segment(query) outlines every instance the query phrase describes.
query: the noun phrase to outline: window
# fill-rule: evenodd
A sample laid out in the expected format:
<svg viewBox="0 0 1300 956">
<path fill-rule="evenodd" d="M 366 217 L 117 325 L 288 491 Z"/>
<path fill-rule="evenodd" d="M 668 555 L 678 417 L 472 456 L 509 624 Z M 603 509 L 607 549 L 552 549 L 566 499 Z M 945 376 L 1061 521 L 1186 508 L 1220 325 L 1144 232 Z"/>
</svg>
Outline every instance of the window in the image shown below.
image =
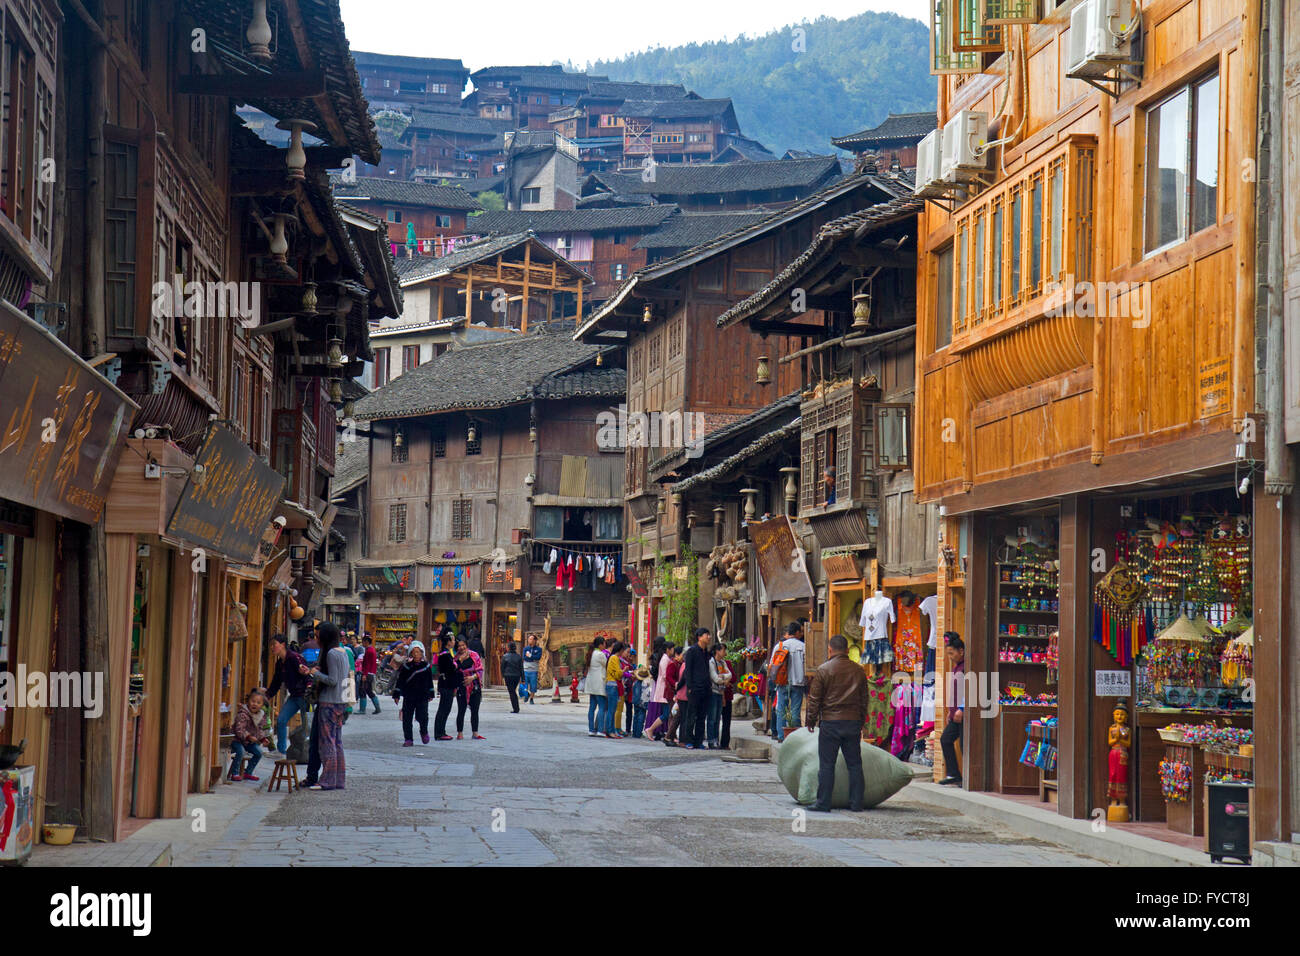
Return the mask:
<svg viewBox="0 0 1300 956">
<path fill-rule="evenodd" d="M 392 543 L 400 543 L 406 541 L 406 526 L 407 508 L 406 504 L 394 504 L 389 506 L 389 527 L 388 540 Z"/>
<path fill-rule="evenodd" d="M 833 427 L 817 433 L 815 438 L 814 471 L 816 486 L 814 497 L 816 505 L 830 505 L 836 502 L 836 488 L 835 473 L 837 438 L 837 429 Z"/>
<path fill-rule="evenodd" d="M 957 290 L 955 325 L 963 329 L 967 326 L 967 288 L 968 284 L 967 231 L 964 227 L 959 230 L 956 245 L 956 257 L 955 262 Z"/>
<path fill-rule="evenodd" d="M 384 86 L 386 89 L 391 88 L 391 79 L 385 77 L 384 82 Z"/>
<path fill-rule="evenodd" d="M 375 351 L 374 370 L 374 387 L 379 388 L 384 386 L 388 383 L 390 374 L 389 367 L 389 362 L 390 354 L 389 349 L 382 348 Z"/>
<path fill-rule="evenodd" d="M 465 452 L 466 456 L 475 456 L 481 454 L 481 442 L 482 426 L 478 425 L 476 432 L 476 437 L 471 441 L 467 434 L 465 446 Z"/>
<path fill-rule="evenodd" d="M 1003 213 L 1002 202 L 994 204 L 991 222 L 992 230 L 990 241 L 990 246 L 992 255 L 990 265 L 990 304 L 995 311 L 1001 307 L 1003 297 L 1002 284 L 1003 232 Z"/>
<path fill-rule="evenodd" d="M 722 291 L 724 287 L 724 275 L 723 262 L 721 258 L 702 263 L 697 270 L 697 285 L 701 290 L 714 291 Z"/>
<path fill-rule="evenodd" d="M 403 346 L 402 358 L 403 364 L 403 371 L 409 371 L 419 366 L 420 362 L 419 354 L 420 350 L 419 345 Z"/>
<path fill-rule="evenodd" d="M 1042 253 L 1043 231 L 1042 225 L 1043 205 L 1043 185 L 1041 177 L 1035 177 L 1030 188 L 1030 229 L 1029 286 L 1032 292 L 1039 288 L 1042 278 Z"/>
<path fill-rule="evenodd" d="M 394 209 L 388 209 L 386 212 L 386 218 L 389 223 L 402 223 L 402 214 L 400 210 Z"/>
<path fill-rule="evenodd" d="M 429 86 L 429 92 L 440 94 L 446 94 L 448 91 L 448 85 L 445 83 L 431 83 Z"/>
<path fill-rule="evenodd" d="M 8 3 L 0 6 L 0 34 L 3 38 L 3 62 L 0 66 L 0 86 L 3 98 L 3 117 L 0 123 L 0 212 L 48 258 L 52 237 L 53 168 L 48 165 L 55 152 L 54 136 L 56 23 L 48 17 L 42 4 Z M 8 23 L 4 21 L 4 8 L 8 8 Z M 147 52 L 141 51 L 142 59 L 147 59 Z"/>
<path fill-rule="evenodd" d="M 400 445 L 395 441 L 390 444 L 390 459 L 391 463 L 406 464 L 409 460 L 409 453 L 407 444 L 404 440 Z"/>
<path fill-rule="evenodd" d="M 1151 252 L 1217 223 L 1217 186 L 1219 154 L 1219 78 L 1217 73 L 1183 88 L 1147 112 L 1146 138 L 1146 197 L 1144 209 L 1144 252 Z"/>
<path fill-rule="evenodd" d="M 445 433 L 441 430 L 435 430 L 431 435 L 433 450 L 433 456 L 436 458 L 446 458 L 446 440 Z"/>
<path fill-rule="evenodd" d="M 877 467 L 887 470 L 901 470 L 910 466 L 910 404 L 882 404 L 876 406 L 877 422 Z"/>
<path fill-rule="evenodd" d="M 541 187 L 526 187 L 521 190 L 521 204 L 539 204 L 541 201 Z"/>
<path fill-rule="evenodd" d="M 953 247 L 950 245 L 938 253 L 937 260 L 936 293 L 936 316 L 935 349 L 943 348 L 951 343 L 953 330 Z"/>
<path fill-rule="evenodd" d="M 978 316 L 982 316 L 984 309 L 985 246 L 985 216 L 981 213 L 976 216 L 974 229 L 973 272 L 974 313 Z"/>
<path fill-rule="evenodd" d="M 1021 258 L 1023 207 L 1023 199 L 1022 190 L 1016 189 L 1013 194 L 1011 202 L 1011 216 L 1010 239 L 1011 252 L 1010 257 L 1010 295 L 1013 300 L 1018 297 L 1022 287 L 1021 282 Z"/>
<path fill-rule="evenodd" d="M 625 263 L 615 263 L 610 266 L 611 272 L 611 279 L 615 281 L 622 281 L 625 277 Z"/>
<path fill-rule="evenodd" d="M 451 228 L 452 223 L 450 215 L 437 215 L 435 220 L 437 228 Z"/>
<path fill-rule="evenodd" d="M 245 402 L 245 391 L 244 387 L 245 373 L 243 361 L 238 360 L 233 363 L 230 390 L 230 407 L 236 432 L 242 437 L 247 438 L 247 410 Z"/>
<path fill-rule="evenodd" d="M 462 497 L 452 501 L 452 539 L 468 539 L 472 537 L 472 499 Z"/>
</svg>

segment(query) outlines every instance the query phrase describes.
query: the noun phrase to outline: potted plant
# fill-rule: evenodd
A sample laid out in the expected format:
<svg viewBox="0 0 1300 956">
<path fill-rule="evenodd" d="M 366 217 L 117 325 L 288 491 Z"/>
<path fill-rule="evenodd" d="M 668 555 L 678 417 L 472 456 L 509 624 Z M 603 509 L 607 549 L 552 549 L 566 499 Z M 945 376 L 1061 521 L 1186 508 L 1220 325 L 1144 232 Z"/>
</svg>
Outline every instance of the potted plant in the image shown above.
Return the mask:
<svg viewBox="0 0 1300 956">
<path fill-rule="evenodd" d="M 46 819 L 42 826 L 42 842 L 48 845 L 57 846 L 65 846 L 71 844 L 78 828 L 79 822 L 67 822 L 69 819 L 79 821 L 81 816 L 79 809 L 74 807 L 63 813 L 59 813 L 59 805 L 51 803 L 46 803 Z"/>
</svg>

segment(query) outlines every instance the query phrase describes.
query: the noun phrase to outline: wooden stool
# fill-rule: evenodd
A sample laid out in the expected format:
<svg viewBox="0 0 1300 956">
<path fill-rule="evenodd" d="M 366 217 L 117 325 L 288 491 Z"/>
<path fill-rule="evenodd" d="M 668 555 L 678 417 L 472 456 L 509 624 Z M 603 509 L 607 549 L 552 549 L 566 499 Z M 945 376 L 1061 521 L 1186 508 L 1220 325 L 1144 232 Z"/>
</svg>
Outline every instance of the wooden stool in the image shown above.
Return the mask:
<svg viewBox="0 0 1300 956">
<path fill-rule="evenodd" d="M 280 759 L 275 761 L 274 769 L 268 788 L 268 792 L 274 790 L 278 791 L 282 782 L 287 784 L 287 791 L 291 793 L 300 788 L 295 762 L 288 759 Z"/>
</svg>

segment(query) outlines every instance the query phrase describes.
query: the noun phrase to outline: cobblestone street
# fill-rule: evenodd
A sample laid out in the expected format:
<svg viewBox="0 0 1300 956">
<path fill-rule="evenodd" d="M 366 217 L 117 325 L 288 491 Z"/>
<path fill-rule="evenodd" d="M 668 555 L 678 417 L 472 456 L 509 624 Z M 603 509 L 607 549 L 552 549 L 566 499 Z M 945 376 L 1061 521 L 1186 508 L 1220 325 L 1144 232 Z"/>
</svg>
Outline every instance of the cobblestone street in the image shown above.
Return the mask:
<svg viewBox="0 0 1300 956">
<path fill-rule="evenodd" d="M 585 703 L 523 705 L 521 715 L 511 715 L 506 697 L 490 692 L 483 702 L 483 742 L 470 739 L 403 748 L 397 710 L 386 703 L 381 716 L 354 714 L 344 730 L 348 786 L 343 792 L 303 792 L 287 797 L 258 791 L 233 814 L 210 813 L 206 833 L 193 833 L 188 820 L 154 823 L 147 830 L 172 840 L 175 866 L 282 865 L 715 865 L 1099 865 L 1095 860 L 910 799 L 906 790 L 864 815 L 838 811 L 828 816 L 800 813 L 777 778 L 775 764 L 725 763 L 716 752 L 692 753 L 644 741 L 587 737 Z M 236 784 L 191 799 L 190 810 L 231 802 Z M 261 772 L 263 789 L 271 770 Z"/>
</svg>

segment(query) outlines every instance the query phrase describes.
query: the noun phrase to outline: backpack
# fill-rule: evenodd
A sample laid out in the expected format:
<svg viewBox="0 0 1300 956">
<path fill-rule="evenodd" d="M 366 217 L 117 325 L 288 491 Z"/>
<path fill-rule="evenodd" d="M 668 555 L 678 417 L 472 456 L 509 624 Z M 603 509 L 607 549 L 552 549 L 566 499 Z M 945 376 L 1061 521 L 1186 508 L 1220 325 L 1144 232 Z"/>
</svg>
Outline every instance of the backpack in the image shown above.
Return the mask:
<svg viewBox="0 0 1300 956">
<path fill-rule="evenodd" d="M 788 651 L 783 642 L 775 650 L 770 667 L 770 681 L 773 685 L 782 686 L 788 684 Z"/>
</svg>

